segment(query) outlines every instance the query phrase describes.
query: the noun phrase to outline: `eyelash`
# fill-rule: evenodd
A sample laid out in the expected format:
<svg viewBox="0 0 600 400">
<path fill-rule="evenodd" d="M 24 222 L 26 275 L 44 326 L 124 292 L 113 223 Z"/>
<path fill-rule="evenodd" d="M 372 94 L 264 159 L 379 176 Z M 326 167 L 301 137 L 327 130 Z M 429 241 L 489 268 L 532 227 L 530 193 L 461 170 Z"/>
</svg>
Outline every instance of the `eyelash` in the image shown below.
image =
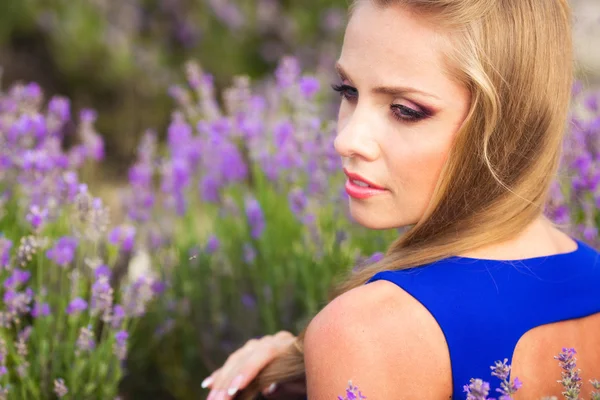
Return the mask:
<svg viewBox="0 0 600 400">
<path fill-rule="evenodd" d="M 424 119 L 429 117 L 430 113 L 427 111 L 418 111 L 403 105 L 394 104 L 390 107 L 393 109 L 392 113 L 395 118 L 400 121 L 405 122 L 416 122 Z M 354 87 L 344 84 L 339 85 L 337 84 L 332 84 L 332 89 L 340 94 L 344 98 L 349 101 L 355 101 L 358 97 L 357 91 Z M 353 91 L 357 94 L 348 94 Z"/>
</svg>

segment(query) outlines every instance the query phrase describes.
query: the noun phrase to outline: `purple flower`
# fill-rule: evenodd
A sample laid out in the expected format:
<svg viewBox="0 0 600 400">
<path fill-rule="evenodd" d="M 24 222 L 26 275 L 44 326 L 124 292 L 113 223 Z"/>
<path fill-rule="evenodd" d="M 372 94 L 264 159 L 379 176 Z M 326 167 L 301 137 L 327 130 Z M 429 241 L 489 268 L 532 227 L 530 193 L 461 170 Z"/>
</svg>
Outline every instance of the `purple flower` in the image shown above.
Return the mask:
<svg viewBox="0 0 600 400">
<path fill-rule="evenodd" d="M 294 132 L 294 127 L 290 121 L 285 121 L 280 123 L 275 127 L 274 131 L 274 135 L 275 145 L 279 148 L 284 146 L 293 138 Z"/>
<path fill-rule="evenodd" d="M 246 307 L 248 309 L 254 309 L 256 306 L 256 302 L 255 298 L 251 295 L 247 293 L 246 293 L 242 295 L 241 301 L 245 308 Z"/>
<path fill-rule="evenodd" d="M 15 268 L 10 276 L 4 281 L 4 285 L 5 289 L 15 289 L 19 286 L 26 283 L 30 278 L 32 274 L 28 271 L 23 270 Z"/>
<path fill-rule="evenodd" d="M 73 314 L 82 312 L 86 310 L 88 306 L 87 302 L 78 296 L 77 298 L 76 298 L 70 302 L 66 310 L 66 313 L 70 315 Z"/>
<path fill-rule="evenodd" d="M 110 278 L 112 274 L 110 269 L 111 268 L 106 265 L 102 264 L 95 268 L 94 273 L 95 278 L 98 279 L 102 276 L 104 276 L 108 278 Z"/>
<path fill-rule="evenodd" d="M 135 240 L 136 230 L 134 226 L 130 225 L 121 225 L 116 227 L 109 233 L 108 238 L 109 243 L 120 246 L 121 250 L 128 252 L 132 251 L 134 244 Z"/>
<path fill-rule="evenodd" d="M 310 100 L 320 89 L 320 83 L 318 79 L 314 77 L 309 76 L 305 76 L 300 79 L 299 84 L 301 92 L 305 98 Z"/>
<path fill-rule="evenodd" d="M 90 309 L 92 315 L 104 314 L 105 318 L 106 320 L 111 309 L 113 300 L 113 290 L 110 285 L 108 277 L 101 274 L 92 286 L 92 291 Z"/>
<path fill-rule="evenodd" d="M 115 333 L 115 337 L 114 352 L 118 359 L 122 361 L 125 360 L 127 353 L 127 341 L 129 336 L 128 332 L 124 330 L 121 330 Z"/>
<path fill-rule="evenodd" d="M 301 218 L 302 215 L 307 205 L 308 201 L 306 196 L 304 192 L 301 188 L 295 188 L 290 191 L 288 196 L 288 200 L 292 211 L 297 217 Z"/>
<path fill-rule="evenodd" d="M 596 113 L 600 110 L 599 105 L 598 97 L 599 99 L 599 97 L 597 93 L 592 93 L 585 98 L 584 103 L 587 108 L 591 111 L 595 113 Z"/>
<path fill-rule="evenodd" d="M 490 384 L 480 379 L 471 379 L 470 384 L 463 387 L 464 392 L 467 393 L 466 400 L 487 400 L 487 396 L 489 393 L 490 388 Z"/>
<path fill-rule="evenodd" d="M 496 361 L 494 365 L 490 367 L 492 371 L 491 375 L 496 377 L 502 381 L 500 387 L 495 390 L 501 394 L 498 400 L 511 400 L 513 396 L 522 386 L 522 382 L 517 378 L 511 383 L 509 379 L 511 367 L 508 363 L 508 359 L 504 359 L 503 361 Z"/>
<path fill-rule="evenodd" d="M 9 267 L 10 261 L 10 252 L 12 248 L 13 244 L 12 241 L 3 237 L 0 237 L 0 269 L 4 269 L 8 267 Z"/>
<path fill-rule="evenodd" d="M 115 305 L 113 309 L 113 314 L 111 318 L 111 324 L 114 329 L 119 329 L 123 320 L 126 316 L 124 308 L 120 305 Z"/>
<path fill-rule="evenodd" d="M 36 230 L 41 227 L 48 217 L 48 210 L 44 208 L 45 209 L 40 209 L 39 205 L 33 205 L 30 210 L 25 219 L 30 223 L 34 230 Z"/>
<path fill-rule="evenodd" d="M 71 116 L 70 107 L 70 103 L 69 99 L 61 97 L 55 96 L 50 101 L 48 105 L 48 112 L 56 117 L 59 121 L 64 122 L 69 121 Z"/>
<path fill-rule="evenodd" d="M 199 190 L 203 200 L 210 203 L 217 203 L 220 198 L 220 188 L 221 186 L 215 176 L 207 175 L 201 179 L 199 186 Z"/>
<path fill-rule="evenodd" d="M 131 317 L 140 317 L 146 312 L 147 304 L 155 297 L 155 293 L 153 289 L 153 285 L 156 279 L 146 276 L 142 276 L 124 289 L 122 298 L 123 300 L 123 308 L 126 316 Z"/>
<path fill-rule="evenodd" d="M 206 253 L 211 254 L 215 253 L 219 248 L 220 247 L 220 243 L 218 239 L 215 235 L 211 235 L 208 239 L 207 242 L 205 249 Z"/>
<path fill-rule="evenodd" d="M 75 256 L 75 252 L 78 244 L 77 239 L 70 237 L 65 236 L 60 238 L 55 244 L 54 246 L 47 251 L 46 256 L 60 266 L 65 267 L 70 264 L 73 260 Z"/>
<path fill-rule="evenodd" d="M 56 395 L 60 398 L 64 397 L 68 393 L 68 389 L 65 384 L 63 378 L 59 378 L 54 381 L 54 391 Z"/>
<path fill-rule="evenodd" d="M 579 400 L 580 389 L 582 384 L 580 375 L 580 370 L 576 370 L 576 360 L 575 356 L 576 352 L 574 348 L 563 348 L 561 353 L 553 358 L 558 359 L 560 367 L 564 370 L 561 374 L 562 379 L 559 381 L 565 389 L 564 395 L 567 400 Z"/>
<path fill-rule="evenodd" d="M 346 390 L 345 397 L 339 396 L 338 395 L 338 400 L 362 400 L 367 399 L 358 388 L 357 386 L 353 385 L 352 381 L 348 381 L 348 386 Z"/>
<path fill-rule="evenodd" d="M 89 353 L 94 349 L 96 345 L 95 340 L 95 336 L 91 328 L 91 324 L 86 327 L 81 327 L 79 335 L 76 344 L 77 349 L 76 350 L 76 354 L 79 355 L 83 353 Z"/>
<path fill-rule="evenodd" d="M 33 318 L 37 318 L 46 316 L 50 315 L 51 312 L 50 307 L 48 303 L 40 303 L 36 302 L 31 312 L 31 314 Z"/>
<path fill-rule="evenodd" d="M 300 66 L 298 61 L 295 57 L 287 56 L 283 57 L 275 72 L 277 84 L 281 89 L 285 89 L 293 85 L 297 81 L 300 74 Z"/>
<path fill-rule="evenodd" d="M 245 210 L 247 219 L 251 229 L 251 234 L 252 238 L 256 239 L 260 238 L 265 228 L 265 221 L 263 213 L 260 204 L 256 199 L 252 197 L 248 197 L 245 201 Z"/>
<path fill-rule="evenodd" d="M 33 292 L 31 288 L 27 288 L 24 292 L 19 292 L 12 289 L 5 291 L 3 298 L 3 300 L 9 313 L 13 315 L 21 315 L 26 313 L 30 311 L 29 305 L 33 298 Z"/>
</svg>

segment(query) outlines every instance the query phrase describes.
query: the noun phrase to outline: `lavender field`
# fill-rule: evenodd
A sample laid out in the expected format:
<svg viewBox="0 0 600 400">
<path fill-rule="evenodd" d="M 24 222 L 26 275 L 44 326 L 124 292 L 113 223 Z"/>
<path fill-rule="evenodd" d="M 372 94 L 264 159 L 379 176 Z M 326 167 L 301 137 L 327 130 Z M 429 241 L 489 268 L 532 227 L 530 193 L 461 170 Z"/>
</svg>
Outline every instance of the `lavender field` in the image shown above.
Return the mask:
<svg viewBox="0 0 600 400">
<path fill-rule="evenodd" d="M 91 0 L 77 3 L 32 1 L 15 3 L 8 14 L 0 17 L 0 65 L 6 68 L 0 87 L 0 270 L 3 300 L 0 309 L 0 398 L 43 399 L 198 399 L 202 379 L 247 339 L 284 329 L 296 332 L 326 301 L 331 284 L 346 272 L 377 260 L 399 233 L 395 231 L 369 231 L 353 223 L 348 216 L 340 160 L 333 148 L 337 101 L 330 87 L 343 24 L 345 1 L 315 1 L 310 13 L 285 2 L 260 0 L 237 3 L 220 0 L 143 2 Z M 581 59 L 582 72 L 573 90 L 573 101 L 560 176 L 555 183 L 547 214 L 576 237 L 600 248 L 600 91 L 595 86 L 595 60 Z M 53 61 L 47 76 L 39 66 L 19 68 L 25 58 L 11 57 L 24 51 L 17 44 L 26 37 L 30 54 L 39 55 L 30 41 L 43 40 Z M 103 195 L 107 182 L 114 187 L 109 196 Z M 122 93 L 129 100 L 112 104 Z"/>
</svg>

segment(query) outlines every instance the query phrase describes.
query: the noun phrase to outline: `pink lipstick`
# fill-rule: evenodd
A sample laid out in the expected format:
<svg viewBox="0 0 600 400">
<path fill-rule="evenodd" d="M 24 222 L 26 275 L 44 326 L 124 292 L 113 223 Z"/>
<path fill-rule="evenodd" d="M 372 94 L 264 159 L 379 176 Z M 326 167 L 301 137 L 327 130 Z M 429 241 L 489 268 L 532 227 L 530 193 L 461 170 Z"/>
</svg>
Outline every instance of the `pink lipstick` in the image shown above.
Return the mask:
<svg viewBox="0 0 600 400">
<path fill-rule="evenodd" d="M 373 183 L 359 175 L 348 171 L 344 169 L 344 171 L 348 178 L 345 185 L 345 189 L 349 196 L 358 199 L 366 199 L 378 195 L 380 195 L 387 192 L 387 189 L 384 188 Z"/>
</svg>

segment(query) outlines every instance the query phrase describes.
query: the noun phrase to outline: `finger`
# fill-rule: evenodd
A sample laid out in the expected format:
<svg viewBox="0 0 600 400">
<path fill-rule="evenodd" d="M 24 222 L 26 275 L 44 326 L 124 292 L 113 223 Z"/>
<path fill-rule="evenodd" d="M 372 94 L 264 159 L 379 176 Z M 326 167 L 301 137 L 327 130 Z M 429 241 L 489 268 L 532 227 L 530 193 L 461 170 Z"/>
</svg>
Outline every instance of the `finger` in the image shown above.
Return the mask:
<svg viewBox="0 0 600 400">
<path fill-rule="evenodd" d="M 253 378 L 275 357 L 278 352 L 272 338 L 265 338 L 260 344 L 253 347 L 246 352 L 241 354 L 237 365 L 233 368 L 222 374 L 223 380 L 215 384 L 215 387 L 221 388 L 227 390 L 227 398 L 234 396 L 238 390 L 246 387 Z"/>
<path fill-rule="evenodd" d="M 222 397 L 220 392 L 223 392 L 222 383 L 224 379 L 223 377 L 227 375 L 229 370 L 232 369 L 235 364 L 240 357 L 240 353 L 242 352 L 243 348 L 236 351 L 229 356 L 222 367 L 216 371 L 208 378 L 211 390 L 208 395 L 207 399 L 214 400 Z"/>
<path fill-rule="evenodd" d="M 267 387 L 268 388 L 263 389 L 261 393 L 265 396 L 268 396 L 272 394 L 276 391 L 278 387 L 277 383 L 272 383 L 272 384 Z"/>
<path fill-rule="evenodd" d="M 210 387 L 211 387 L 214 382 L 216 376 L 220 373 L 221 369 L 220 367 L 219 369 L 215 370 L 212 374 L 207 377 L 202 381 L 201 386 L 204 389 Z"/>
<path fill-rule="evenodd" d="M 219 374 L 215 378 L 212 384 L 213 400 L 228 398 L 227 391 L 234 383 L 238 390 L 245 383 L 243 377 L 239 377 L 240 371 L 247 362 L 246 360 L 250 359 L 258 342 L 257 340 L 252 340 L 234 353 L 230 355 L 222 367 Z"/>
</svg>

